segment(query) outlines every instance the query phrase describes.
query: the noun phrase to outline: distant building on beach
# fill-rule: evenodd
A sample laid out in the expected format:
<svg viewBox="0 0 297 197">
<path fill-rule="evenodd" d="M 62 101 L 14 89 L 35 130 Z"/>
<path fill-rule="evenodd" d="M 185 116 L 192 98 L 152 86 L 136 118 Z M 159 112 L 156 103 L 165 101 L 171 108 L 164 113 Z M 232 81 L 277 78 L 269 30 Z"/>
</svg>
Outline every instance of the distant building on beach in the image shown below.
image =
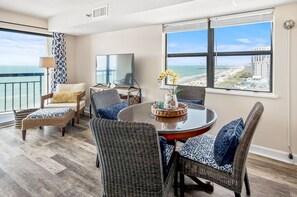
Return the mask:
<svg viewBox="0 0 297 197">
<path fill-rule="evenodd" d="M 251 61 L 252 66 L 252 70 L 253 78 L 256 79 L 269 79 L 270 77 L 270 55 L 254 55 L 256 56 L 252 56 Z M 257 51 L 270 50 L 270 47 L 259 47 L 252 49 L 252 51 Z"/>
</svg>

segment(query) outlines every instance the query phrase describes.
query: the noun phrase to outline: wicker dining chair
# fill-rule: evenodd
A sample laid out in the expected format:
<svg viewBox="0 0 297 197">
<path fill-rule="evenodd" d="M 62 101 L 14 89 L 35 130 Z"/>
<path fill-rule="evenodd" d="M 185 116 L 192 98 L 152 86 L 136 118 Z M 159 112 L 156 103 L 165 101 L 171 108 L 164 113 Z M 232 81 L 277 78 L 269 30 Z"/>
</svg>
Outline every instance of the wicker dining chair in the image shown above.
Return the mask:
<svg viewBox="0 0 297 197">
<path fill-rule="evenodd" d="M 98 112 L 99 109 L 103 109 L 114 105 L 120 103 L 121 101 L 118 91 L 115 89 L 110 89 L 106 90 L 93 93 L 90 96 L 90 101 L 96 118 L 100 118 L 100 114 Z M 99 167 L 99 160 L 97 155 L 96 160 L 96 167 Z"/>
<path fill-rule="evenodd" d="M 105 90 L 93 93 L 90 96 L 91 104 L 96 118 L 100 118 L 100 116 L 98 112 L 98 109 L 103 109 L 112 106 L 121 102 L 121 100 L 118 91 L 115 89 L 107 89 L 109 90 Z"/>
<path fill-rule="evenodd" d="M 96 118 L 91 120 L 89 124 L 96 142 L 97 148 L 99 155 L 101 174 L 101 179 L 103 187 L 102 196 L 115 197 L 150 197 L 167 196 L 172 186 L 176 176 L 176 172 L 177 160 L 175 156 L 176 155 L 175 151 L 167 165 L 170 167 L 166 177 L 164 177 L 163 172 L 159 140 L 158 133 L 153 125 L 144 123 L 126 122 Z M 175 194 L 178 192 L 175 188 Z"/>
<path fill-rule="evenodd" d="M 187 104 L 189 105 L 193 104 L 197 104 L 204 105 L 205 101 L 205 87 L 191 86 L 178 86 L 180 87 L 180 91 L 177 94 L 177 96 L 178 102 L 182 102 Z M 179 142 L 185 143 L 188 140 L 186 139 L 180 139 Z"/>
<path fill-rule="evenodd" d="M 189 102 L 194 101 L 194 104 L 197 100 L 202 102 L 198 104 L 204 105 L 205 97 L 205 87 L 191 86 L 179 86 L 181 91 L 180 90 L 177 94 L 177 99 L 182 102 Z"/>
<path fill-rule="evenodd" d="M 218 184 L 230 190 L 234 191 L 236 197 L 240 197 L 241 195 L 243 181 L 245 182 L 246 190 L 247 195 L 250 195 L 250 189 L 247 170 L 246 165 L 246 161 L 250 145 L 256 128 L 260 118 L 264 110 L 264 106 L 259 102 L 257 102 L 252 109 L 247 118 L 245 122 L 245 126 L 235 153 L 233 163 L 222 166 L 218 166 L 215 161 L 213 157 L 213 149 L 214 137 L 209 135 L 204 135 L 189 139 L 183 147 L 180 153 L 179 164 L 180 162 L 180 177 L 181 187 L 180 191 L 182 197 L 184 196 L 184 175 L 195 177 L 200 177 L 208 180 Z M 188 157 L 195 158 L 201 158 L 201 161 L 194 161 Z M 190 145 L 194 145 L 195 143 L 196 147 L 188 149 Z M 188 152 L 190 149 L 194 151 Z M 205 150 L 209 148 L 209 151 Z"/>
</svg>

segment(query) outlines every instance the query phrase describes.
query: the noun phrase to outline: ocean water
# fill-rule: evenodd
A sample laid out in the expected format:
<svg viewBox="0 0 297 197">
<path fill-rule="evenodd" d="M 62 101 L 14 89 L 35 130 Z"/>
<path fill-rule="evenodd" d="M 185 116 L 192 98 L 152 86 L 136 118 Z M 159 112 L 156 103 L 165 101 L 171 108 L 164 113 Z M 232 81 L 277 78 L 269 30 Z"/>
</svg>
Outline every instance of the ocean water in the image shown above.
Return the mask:
<svg viewBox="0 0 297 197">
<path fill-rule="evenodd" d="M 185 83 L 189 82 L 193 80 L 198 80 L 196 79 L 206 77 L 207 69 L 205 65 L 190 65 L 176 66 L 172 65 L 174 66 L 168 66 L 168 70 L 169 69 L 173 70 L 180 75 L 180 78 L 178 79 L 178 83 Z M 231 67 L 223 66 L 219 66 L 221 67 L 216 67 L 215 70 L 216 73 L 221 72 L 225 70 L 230 68 Z"/>
<path fill-rule="evenodd" d="M 40 100 L 41 94 L 44 94 L 46 90 L 46 82 L 44 76 L 41 77 L 41 85 L 39 76 L 30 76 L 8 77 L 4 77 L 0 76 L 0 112 L 22 109 L 31 108 L 40 106 Z M 0 66 L 0 74 L 26 73 L 44 73 L 46 69 L 40 68 L 37 66 L 19 66 Z M 22 82 L 29 82 L 28 85 L 25 83 L 19 83 Z M 42 92 L 40 95 L 40 88 Z M 34 86 L 33 82 L 36 82 Z"/>
</svg>

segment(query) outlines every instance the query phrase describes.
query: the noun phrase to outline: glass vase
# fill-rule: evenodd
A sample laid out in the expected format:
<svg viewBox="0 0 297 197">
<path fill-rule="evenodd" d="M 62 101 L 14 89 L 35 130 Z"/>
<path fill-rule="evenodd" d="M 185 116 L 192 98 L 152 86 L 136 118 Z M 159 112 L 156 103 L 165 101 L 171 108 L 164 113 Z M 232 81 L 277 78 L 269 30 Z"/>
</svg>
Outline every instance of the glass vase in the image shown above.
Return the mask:
<svg viewBox="0 0 297 197">
<path fill-rule="evenodd" d="M 165 95 L 164 108 L 167 109 L 176 109 L 178 107 L 178 103 L 176 94 L 167 94 Z"/>
</svg>

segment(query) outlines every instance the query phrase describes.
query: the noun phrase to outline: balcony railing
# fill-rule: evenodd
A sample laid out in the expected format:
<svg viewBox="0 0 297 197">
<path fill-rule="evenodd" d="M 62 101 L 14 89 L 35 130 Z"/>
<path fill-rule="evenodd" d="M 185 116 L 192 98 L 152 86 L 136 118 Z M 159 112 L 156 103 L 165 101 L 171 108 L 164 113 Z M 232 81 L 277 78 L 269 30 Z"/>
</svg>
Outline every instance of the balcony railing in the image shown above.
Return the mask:
<svg viewBox="0 0 297 197">
<path fill-rule="evenodd" d="M 0 112 L 6 112 L 14 110 L 24 109 L 38 107 L 40 106 L 40 101 L 43 89 L 43 79 L 44 73 L 5 73 L 0 75 Z"/>
</svg>

